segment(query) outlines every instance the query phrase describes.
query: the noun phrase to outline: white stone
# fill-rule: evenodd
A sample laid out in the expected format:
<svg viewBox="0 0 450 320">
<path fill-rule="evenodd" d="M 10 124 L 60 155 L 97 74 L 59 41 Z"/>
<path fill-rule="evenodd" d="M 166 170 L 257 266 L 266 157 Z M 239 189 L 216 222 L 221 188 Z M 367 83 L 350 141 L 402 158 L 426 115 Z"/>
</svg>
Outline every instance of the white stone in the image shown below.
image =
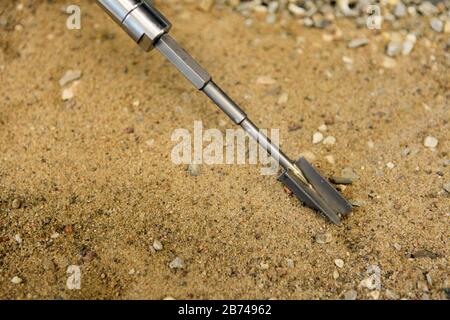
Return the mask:
<svg viewBox="0 0 450 320">
<path fill-rule="evenodd" d="M 82 72 L 78 70 L 70 70 L 65 73 L 65 74 L 59 81 L 59 85 L 62 87 L 68 84 L 73 81 L 80 79 L 82 75 Z"/>
<path fill-rule="evenodd" d="M 67 88 L 63 90 L 62 95 L 62 99 L 63 101 L 67 101 L 73 99 L 74 97 L 74 93 L 72 89 L 71 88 Z"/>
<path fill-rule="evenodd" d="M 436 138 L 432 136 L 429 136 L 425 138 L 424 143 L 425 147 L 432 148 L 436 148 L 438 144 L 438 140 Z"/>
<path fill-rule="evenodd" d="M 20 277 L 16 276 L 14 276 L 11 280 L 12 283 L 15 284 L 21 284 L 23 281 Z"/>
<path fill-rule="evenodd" d="M 335 259 L 334 261 L 335 265 L 339 268 L 343 268 L 344 266 L 344 261 L 341 259 Z"/>
<path fill-rule="evenodd" d="M 332 136 L 328 136 L 328 137 L 324 139 L 323 143 L 326 145 L 334 145 L 336 142 L 336 138 Z"/>
<path fill-rule="evenodd" d="M 180 269 L 184 268 L 184 262 L 181 258 L 177 257 L 171 262 L 170 261 L 169 267 L 172 269 Z"/>
<path fill-rule="evenodd" d="M 317 132 L 313 134 L 312 144 L 313 142 L 313 144 L 317 144 L 323 141 L 324 137 L 324 136 L 321 132 Z"/>
<path fill-rule="evenodd" d="M 153 245 L 152 244 L 153 248 L 157 251 L 159 251 L 163 250 L 163 246 L 161 242 L 158 240 L 154 240 Z"/>
<path fill-rule="evenodd" d="M 19 245 L 22 244 L 23 241 L 20 235 L 21 234 L 16 234 L 14 237 L 14 239 Z"/>
</svg>

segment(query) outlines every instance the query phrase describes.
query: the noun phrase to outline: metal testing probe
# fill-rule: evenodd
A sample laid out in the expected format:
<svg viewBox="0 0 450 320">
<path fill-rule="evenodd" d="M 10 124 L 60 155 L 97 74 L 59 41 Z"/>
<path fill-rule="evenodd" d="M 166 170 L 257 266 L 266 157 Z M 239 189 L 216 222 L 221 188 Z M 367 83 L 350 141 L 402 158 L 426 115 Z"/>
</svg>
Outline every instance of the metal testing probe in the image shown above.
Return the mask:
<svg viewBox="0 0 450 320">
<path fill-rule="evenodd" d="M 285 170 L 278 179 L 283 183 L 306 205 L 320 212 L 332 222 L 336 224 L 341 224 L 341 216 L 351 212 L 352 207 L 333 187 L 326 179 L 322 177 L 306 159 L 302 158 L 296 162 L 291 161 L 279 148 L 270 141 L 248 117 L 246 113 L 214 82 L 208 72 L 187 53 L 168 33 L 171 28 L 171 23 L 158 11 L 150 0 L 96 0 L 100 5 L 128 34 L 143 50 L 150 51 L 155 48 L 164 56 L 199 90 L 208 96 L 235 124 L 240 126 L 268 152 Z"/>
</svg>

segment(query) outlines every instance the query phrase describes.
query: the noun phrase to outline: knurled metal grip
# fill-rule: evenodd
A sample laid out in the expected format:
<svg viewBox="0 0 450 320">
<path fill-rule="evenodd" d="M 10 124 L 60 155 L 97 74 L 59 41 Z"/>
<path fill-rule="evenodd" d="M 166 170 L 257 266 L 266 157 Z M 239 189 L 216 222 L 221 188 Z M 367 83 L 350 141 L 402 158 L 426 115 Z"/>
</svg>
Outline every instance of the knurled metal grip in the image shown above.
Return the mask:
<svg viewBox="0 0 450 320">
<path fill-rule="evenodd" d="M 151 51 L 154 47 L 154 43 L 163 35 L 169 31 L 171 27 L 171 23 L 152 5 L 152 1 L 148 0 L 96 0 L 110 16 L 128 33 L 130 37 L 146 51 Z"/>
</svg>

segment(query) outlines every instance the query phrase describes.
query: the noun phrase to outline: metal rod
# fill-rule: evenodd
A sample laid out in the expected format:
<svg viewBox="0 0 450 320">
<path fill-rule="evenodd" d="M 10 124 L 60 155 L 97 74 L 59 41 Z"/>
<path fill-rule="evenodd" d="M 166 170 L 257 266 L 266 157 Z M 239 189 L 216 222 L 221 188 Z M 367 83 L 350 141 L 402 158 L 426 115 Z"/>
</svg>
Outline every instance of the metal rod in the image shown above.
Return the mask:
<svg viewBox="0 0 450 320">
<path fill-rule="evenodd" d="M 251 137 L 258 142 L 261 147 L 278 162 L 285 169 L 293 169 L 294 166 L 291 160 L 280 150 L 278 146 L 274 145 L 270 139 L 265 135 L 261 131 L 248 117 L 243 110 L 216 84 L 211 80 L 206 85 L 202 90 L 202 91 L 238 125 L 240 125 L 249 135 Z"/>
</svg>

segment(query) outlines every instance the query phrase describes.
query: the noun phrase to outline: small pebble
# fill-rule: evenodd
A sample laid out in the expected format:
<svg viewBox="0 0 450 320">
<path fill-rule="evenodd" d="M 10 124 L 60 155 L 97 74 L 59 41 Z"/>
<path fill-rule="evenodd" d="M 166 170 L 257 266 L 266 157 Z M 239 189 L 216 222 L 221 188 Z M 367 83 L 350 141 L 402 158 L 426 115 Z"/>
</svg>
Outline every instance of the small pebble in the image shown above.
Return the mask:
<svg viewBox="0 0 450 320">
<path fill-rule="evenodd" d="M 429 136 L 425 138 L 424 142 L 424 146 L 428 148 L 436 148 L 438 144 L 438 140 L 436 138 L 432 136 Z"/>
<path fill-rule="evenodd" d="M 334 145 L 336 142 L 336 138 L 332 136 L 330 136 L 326 137 L 323 141 L 323 144 L 328 145 Z"/>
<path fill-rule="evenodd" d="M 320 233 L 316 235 L 315 238 L 316 243 L 321 244 L 326 244 L 332 242 L 332 235 L 329 233 Z"/>
<path fill-rule="evenodd" d="M 348 48 L 356 48 L 366 46 L 368 43 L 369 45 L 369 40 L 366 38 L 359 38 L 361 39 L 357 39 L 351 40 L 348 44 Z"/>
<path fill-rule="evenodd" d="M 11 280 L 12 283 L 15 284 L 21 284 L 23 281 L 20 277 L 16 276 L 14 276 Z"/>
<path fill-rule="evenodd" d="M 395 41 L 391 41 L 387 46 L 386 50 L 386 54 L 391 57 L 394 57 L 401 53 L 403 48 L 403 44 L 401 42 Z"/>
<path fill-rule="evenodd" d="M 348 177 L 334 176 L 333 175 L 330 179 L 331 182 L 335 184 L 342 185 L 348 185 L 352 184 L 354 180 Z"/>
<path fill-rule="evenodd" d="M 163 250 L 163 246 L 161 242 L 158 240 L 154 240 L 153 245 L 152 244 L 153 248 L 157 251 L 159 251 Z"/>
<path fill-rule="evenodd" d="M 333 273 L 333 279 L 336 280 L 338 279 L 340 275 L 338 271 L 336 269 Z"/>
<path fill-rule="evenodd" d="M 170 262 L 169 267 L 172 269 L 180 269 L 184 268 L 184 262 L 181 258 L 177 257 L 172 261 Z"/>
<path fill-rule="evenodd" d="M 317 132 L 313 134 L 312 142 L 313 144 L 317 144 L 323 141 L 324 137 L 322 133 L 321 132 Z"/>
<path fill-rule="evenodd" d="M 426 16 L 430 16 L 437 13 L 438 9 L 429 1 L 420 1 L 418 2 L 422 2 L 417 8 L 419 12 Z"/>
<path fill-rule="evenodd" d="M 432 20 L 431 18 L 430 24 L 431 28 L 436 32 L 440 33 L 443 32 L 444 28 L 444 22 L 437 18 L 433 18 Z"/>
<path fill-rule="evenodd" d="M 390 169 L 394 169 L 395 165 L 394 163 L 390 162 L 389 161 L 386 165 L 387 168 Z"/>
<path fill-rule="evenodd" d="M 327 131 L 328 128 L 326 124 L 322 124 L 322 125 L 318 127 L 318 130 L 322 132 Z"/>
<path fill-rule="evenodd" d="M 21 234 L 16 234 L 14 237 L 14 239 L 19 245 L 22 244 L 23 241 L 20 235 Z"/>
<path fill-rule="evenodd" d="M 67 101 L 73 99 L 74 97 L 74 93 L 72 89 L 71 88 L 67 88 L 63 90 L 62 95 L 62 99 L 63 101 Z"/>
<path fill-rule="evenodd" d="M 344 266 L 344 261 L 341 259 L 335 259 L 334 261 L 335 265 L 339 268 L 343 268 Z"/>
<path fill-rule="evenodd" d="M 21 206 L 21 201 L 18 199 L 14 199 L 11 204 L 12 209 L 19 209 Z"/>
<path fill-rule="evenodd" d="M 405 5 L 402 1 L 398 1 L 394 9 L 394 15 L 399 18 L 404 17 L 407 13 L 407 9 Z"/>
<path fill-rule="evenodd" d="M 82 74 L 82 72 L 78 70 L 74 71 L 75 70 L 68 70 L 64 75 L 59 81 L 59 85 L 62 87 L 72 82 L 81 78 Z"/>
</svg>

